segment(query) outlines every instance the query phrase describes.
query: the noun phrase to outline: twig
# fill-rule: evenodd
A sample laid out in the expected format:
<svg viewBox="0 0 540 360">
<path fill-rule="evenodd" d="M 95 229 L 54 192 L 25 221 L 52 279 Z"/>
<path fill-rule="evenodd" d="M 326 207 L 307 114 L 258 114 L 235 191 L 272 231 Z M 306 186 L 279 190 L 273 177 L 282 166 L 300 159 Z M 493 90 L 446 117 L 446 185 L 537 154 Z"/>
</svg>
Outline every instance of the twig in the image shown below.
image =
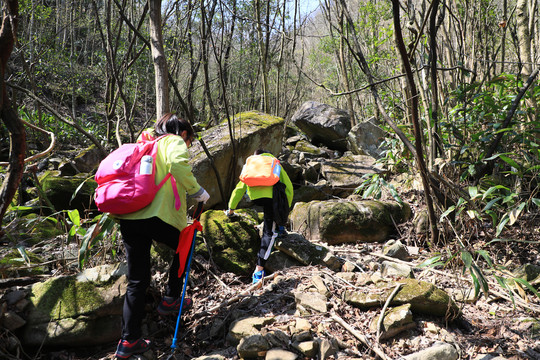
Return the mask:
<svg viewBox="0 0 540 360">
<path fill-rule="evenodd" d="M 242 292 L 223 302 L 222 303 L 202 312 L 204 314 L 211 313 L 221 308 L 229 305 L 249 295 L 253 291 L 262 287 L 263 283 L 266 281 L 274 279 L 279 273 L 277 272 L 263 278 L 262 280 L 257 283 L 250 286 Z"/>
<path fill-rule="evenodd" d="M 378 345 L 372 345 L 368 338 L 356 330 L 350 325 L 344 321 L 341 317 L 334 313 L 332 316 L 333 320 L 341 325 L 361 342 L 376 354 L 383 360 L 390 360 L 383 351 Z"/>
<path fill-rule="evenodd" d="M 386 310 L 390 303 L 397 293 L 403 284 L 402 283 L 398 283 L 395 287 L 393 291 L 387 299 L 381 311 L 381 312 L 377 325 L 377 333 L 376 338 L 378 343 L 379 342 L 380 336 L 380 332 L 383 325 L 383 322 L 385 315 Z"/>
</svg>

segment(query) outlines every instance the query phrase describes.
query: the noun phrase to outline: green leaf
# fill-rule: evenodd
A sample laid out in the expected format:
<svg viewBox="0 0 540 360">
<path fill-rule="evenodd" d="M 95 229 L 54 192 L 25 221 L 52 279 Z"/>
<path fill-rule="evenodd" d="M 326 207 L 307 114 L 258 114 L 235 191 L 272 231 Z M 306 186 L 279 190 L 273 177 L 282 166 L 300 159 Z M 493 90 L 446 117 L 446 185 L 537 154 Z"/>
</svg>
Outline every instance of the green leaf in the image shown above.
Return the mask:
<svg viewBox="0 0 540 360">
<path fill-rule="evenodd" d="M 472 200 L 478 196 L 478 187 L 474 186 L 469 186 L 468 189 L 469 194 Z"/>
<path fill-rule="evenodd" d="M 472 262 L 472 255 L 467 251 L 463 250 L 461 253 L 461 257 L 464 263 L 464 266 L 468 269 L 470 269 Z"/>
<path fill-rule="evenodd" d="M 72 209 L 74 210 L 68 210 L 68 216 L 74 225 L 79 226 L 81 225 L 80 216 L 79 211 L 76 209 Z"/>
<path fill-rule="evenodd" d="M 527 203 L 523 202 L 519 204 L 519 206 L 513 209 L 512 210 L 509 214 L 509 218 L 510 218 L 509 224 L 510 226 L 514 224 L 517 220 L 526 204 Z"/>
<path fill-rule="evenodd" d="M 452 212 L 455 210 L 455 206 L 453 205 L 451 206 L 442 214 L 441 214 L 439 222 L 440 221 L 441 221 Z"/>
<path fill-rule="evenodd" d="M 26 264 L 26 265 L 30 265 L 31 263 L 30 257 L 29 256 L 26 250 L 23 246 L 17 246 L 17 249 L 23 260 Z"/>
<path fill-rule="evenodd" d="M 493 264 L 490 256 L 488 252 L 484 250 L 477 250 L 477 253 L 483 257 L 486 261 L 490 267 L 493 267 Z"/>
<path fill-rule="evenodd" d="M 497 197 L 488 202 L 485 207 L 484 207 L 482 211 L 485 212 L 491 209 L 495 203 L 496 204 L 500 199 L 501 201 L 502 197 Z"/>
<path fill-rule="evenodd" d="M 441 256 L 442 255 L 438 255 L 428 259 L 417 266 L 418 268 L 429 267 L 433 267 L 441 265 L 444 263 L 440 262 Z"/>
<path fill-rule="evenodd" d="M 508 214 L 505 214 L 502 219 L 500 223 L 497 225 L 496 232 L 496 236 L 499 236 L 502 231 L 504 228 L 506 224 L 510 219 L 509 220 Z"/>
<path fill-rule="evenodd" d="M 540 207 L 540 199 L 536 198 L 532 198 L 532 202 L 538 207 Z"/>
<path fill-rule="evenodd" d="M 504 161 L 511 166 L 516 169 L 520 169 L 521 167 L 517 162 L 510 158 L 506 156 L 502 155 L 499 157 Z"/>
<path fill-rule="evenodd" d="M 536 289 L 527 281 L 523 279 L 519 278 L 514 278 L 513 280 L 525 286 L 526 287 L 540 299 L 540 295 Z"/>
</svg>

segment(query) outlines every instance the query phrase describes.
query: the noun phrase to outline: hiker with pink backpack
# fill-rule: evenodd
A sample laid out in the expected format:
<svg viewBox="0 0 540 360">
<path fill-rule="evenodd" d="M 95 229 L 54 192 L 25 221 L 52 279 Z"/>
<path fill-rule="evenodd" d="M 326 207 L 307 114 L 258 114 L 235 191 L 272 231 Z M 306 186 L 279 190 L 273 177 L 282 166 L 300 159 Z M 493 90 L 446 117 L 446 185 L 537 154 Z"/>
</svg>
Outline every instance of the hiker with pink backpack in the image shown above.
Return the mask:
<svg viewBox="0 0 540 360">
<path fill-rule="evenodd" d="M 123 359 L 147 351 L 150 347 L 150 341 L 142 338 L 142 322 L 145 315 L 145 295 L 151 279 L 150 251 L 153 239 L 175 250 L 178 246 L 180 233 L 187 225 L 186 193 L 200 203 L 206 203 L 210 195 L 198 183 L 188 162 L 189 158 L 188 150 L 194 138 L 194 131 L 189 122 L 169 112 L 156 122 L 153 130 L 144 132 L 137 144 L 126 144 L 118 149 L 102 162 L 96 176 L 98 187 L 95 198 L 97 206 L 101 211 L 110 212 L 119 220 L 121 233 L 125 247 L 128 269 L 128 284 L 123 307 L 122 332 L 115 356 Z M 162 316 L 172 315 L 179 312 L 181 302 L 182 276 L 178 275 L 179 257 L 174 255 L 169 271 L 166 291 L 156 310 Z M 185 298 L 183 302 L 183 310 L 193 305 L 191 299 Z M 122 151 L 130 154 L 122 155 Z"/>
</svg>

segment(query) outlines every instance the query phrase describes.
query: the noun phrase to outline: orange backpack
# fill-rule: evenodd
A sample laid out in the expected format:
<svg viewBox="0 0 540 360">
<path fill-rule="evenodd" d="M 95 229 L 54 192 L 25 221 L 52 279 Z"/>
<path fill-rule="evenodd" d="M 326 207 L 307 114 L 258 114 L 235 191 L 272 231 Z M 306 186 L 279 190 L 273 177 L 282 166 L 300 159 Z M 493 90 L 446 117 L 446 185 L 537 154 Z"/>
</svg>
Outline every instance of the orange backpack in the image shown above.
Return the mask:
<svg viewBox="0 0 540 360">
<path fill-rule="evenodd" d="M 254 186 L 272 186 L 278 182 L 280 178 L 281 167 L 279 160 L 271 156 L 257 155 L 253 155 L 248 157 L 243 167 L 239 178 L 242 182 L 251 187 Z"/>
</svg>

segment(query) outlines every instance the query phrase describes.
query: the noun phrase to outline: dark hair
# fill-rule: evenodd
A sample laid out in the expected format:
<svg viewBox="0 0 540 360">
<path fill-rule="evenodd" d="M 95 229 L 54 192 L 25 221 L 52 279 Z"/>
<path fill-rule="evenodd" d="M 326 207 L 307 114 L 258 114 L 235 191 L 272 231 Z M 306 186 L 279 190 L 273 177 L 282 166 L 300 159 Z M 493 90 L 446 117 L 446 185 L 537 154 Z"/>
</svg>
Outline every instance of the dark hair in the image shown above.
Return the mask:
<svg viewBox="0 0 540 360">
<path fill-rule="evenodd" d="M 254 154 L 257 155 L 259 155 L 265 153 L 271 153 L 268 151 L 263 149 L 259 149 L 257 150 L 256 150 Z"/>
<path fill-rule="evenodd" d="M 178 117 L 172 113 L 166 113 L 157 121 L 154 126 L 154 130 L 157 136 L 168 134 L 173 134 L 180 135 L 184 130 L 187 131 L 187 137 L 190 141 L 193 140 L 195 134 L 193 129 L 190 123 L 186 120 Z"/>
</svg>

